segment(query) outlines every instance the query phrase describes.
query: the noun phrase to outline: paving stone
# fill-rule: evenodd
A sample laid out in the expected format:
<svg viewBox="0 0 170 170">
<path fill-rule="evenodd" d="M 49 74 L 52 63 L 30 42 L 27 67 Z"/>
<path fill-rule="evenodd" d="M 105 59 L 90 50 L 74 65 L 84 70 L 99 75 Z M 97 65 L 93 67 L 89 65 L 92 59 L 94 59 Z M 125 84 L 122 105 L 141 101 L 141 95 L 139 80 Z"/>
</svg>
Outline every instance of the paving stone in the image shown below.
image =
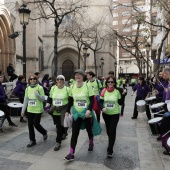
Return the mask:
<svg viewBox="0 0 170 170">
<path fill-rule="evenodd" d="M 0 158 L 0 170 L 25 170 L 31 166 L 31 163 L 20 161 L 16 161 L 4 158 Z"/>
<path fill-rule="evenodd" d="M 55 145 L 55 139 L 50 137 L 50 135 L 46 142 L 44 142 L 42 138 L 38 137 L 36 138 L 40 140 L 37 140 L 37 145 L 33 146 L 35 147 L 27 148 L 27 144 L 29 143 L 28 137 L 29 135 L 27 132 L 23 133 L 11 139 L 4 143 L 0 146 L 0 151 L 1 149 L 4 150 L 13 151 L 17 152 L 33 154 L 34 155 L 38 155 L 40 156 L 47 152 L 49 149 Z"/>
<path fill-rule="evenodd" d="M 108 159 L 106 150 L 108 142 L 107 140 L 103 140 L 99 139 L 101 140 L 95 140 L 95 142 L 94 151 L 89 153 L 87 150 L 88 146 L 88 141 L 86 141 L 75 155 L 75 159 L 78 161 L 86 162 L 90 163 L 94 163 L 103 164 L 107 167 L 111 169 L 116 170 L 120 169 L 124 170 L 128 168 L 130 170 L 135 169 L 133 168 L 139 167 L 139 163 L 138 148 L 137 142 L 127 141 L 116 140 L 116 142 L 114 148 L 113 158 L 112 159 Z"/>
</svg>

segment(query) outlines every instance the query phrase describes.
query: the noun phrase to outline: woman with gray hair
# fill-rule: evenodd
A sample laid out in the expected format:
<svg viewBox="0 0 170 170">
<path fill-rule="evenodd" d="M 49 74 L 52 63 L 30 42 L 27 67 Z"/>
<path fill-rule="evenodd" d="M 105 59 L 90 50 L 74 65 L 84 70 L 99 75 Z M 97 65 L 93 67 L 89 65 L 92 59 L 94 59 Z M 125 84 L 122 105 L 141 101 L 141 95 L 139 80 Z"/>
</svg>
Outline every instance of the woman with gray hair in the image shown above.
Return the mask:
<svg viewBox="0 0 170 170">
<path fill-rule="evenodd" d="M 56 138 L 56 145 L 54 149 L 54 151 L 58 151 L 61 147 L 61 143 L 62 139 L 65 139 L 66 135 L 66 130 L 64 127 L 63 122 L 64 124 L 64 119 L 65 113 L 67 109 L 69 93 L 69 88 L 65 86 L 65 77 L 62 75 L 58 75 L 56 79 L 56 85 L 53 85 L 50 90 L 45 109 L 46 111 L 50 111 L 50 113 L 52 116 L 54 123 L 56 126 L 57 137 Z"/>
</svg>

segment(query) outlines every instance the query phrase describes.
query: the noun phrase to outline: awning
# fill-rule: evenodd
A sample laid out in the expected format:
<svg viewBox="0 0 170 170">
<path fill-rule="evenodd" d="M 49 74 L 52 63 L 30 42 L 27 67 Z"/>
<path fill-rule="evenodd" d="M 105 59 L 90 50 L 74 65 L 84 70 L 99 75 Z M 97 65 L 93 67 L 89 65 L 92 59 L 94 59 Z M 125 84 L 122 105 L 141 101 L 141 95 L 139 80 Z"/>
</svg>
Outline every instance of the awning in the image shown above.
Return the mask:
<svg viewBox="0 0 170 170">
<path fill-rule="evenodd" d="M 162 58 L 164 59 L 160 59 L 160 63 L 161 65 L 170 64 L 170 58 Z M 155 59 L 154 62 L 156 64 L 158 64 L 158 59 Z"/>
</svg>

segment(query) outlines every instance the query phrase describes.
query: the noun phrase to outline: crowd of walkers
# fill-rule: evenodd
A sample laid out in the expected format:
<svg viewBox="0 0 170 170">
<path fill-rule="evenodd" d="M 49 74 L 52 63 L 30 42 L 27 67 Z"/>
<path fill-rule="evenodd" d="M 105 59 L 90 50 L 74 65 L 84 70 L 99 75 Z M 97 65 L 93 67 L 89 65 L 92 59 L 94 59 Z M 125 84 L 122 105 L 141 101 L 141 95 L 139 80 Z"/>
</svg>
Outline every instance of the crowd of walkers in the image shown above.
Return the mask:
<svg viewBox="0 0 170 170">
<path fill-rule="evenodd" d="M 69 80 L 68 85 L 66 84 L 64 75 L 58 75 L 52 83 L 49 74 L 45 74 L 41 82 L 39 80 L 40 76 L 40 72 L 35 72 L 34 75 L 30 75 L 27 83 L 23 75 L 18 76 L 16 86 L 13 90 L 13 94 L 18 97 L 19 101 L 23 104 L 19 121 L 23 123 L 28 122 L 28 129 L 30 142 L 26 147 L 31 147 L 36 145 L 36 140 L 34 128 L 43 135 L 43 140 L 46 141 L 48 137 L 47 131 L 40 123 L 43 112 L 46 111 L 52 117 L 54 125 L 56 126 L 56 144 L 53 151 L 60 151 L 62 140 L 66 139 L 68 127 L 64 125 L 65 119 L 71 115 L 72 123 L 72 132 L 70 144 L 70 149 L 68 155 L 64 158 L 69 161 L 73 161 L 79 134 L 81 129 L 86 129 L 89 140 L 89 146 L 87 150 L 90 152 L 94 150 L 94 136 L 101 134 L 100 119 L 101 115 L 102 115 L 105 125 L 108 138 L 108 145 L 106 150 L 108 158 L 111 158 L 113 154 L 113 149 L 116 138 L 116 133 L 117 125 L 121 116 L 123 116 L 125 104 L 125 97 L 127 94 L 127 85 L 125 80 L 123 83 L 119 79 L 115 79 L 113 71 L 110 71 L 107 78 L 101 77 L 97 79 L 95 75 L 92 71 L 84 72 L 81 70 L 76 70 L 74 73 L 73 78 Z M 160 141 L 165 134 L 170 131 L 170 89 L 170 68 L 165 68 L 163 72 L 160 72 L 158 77 L 153 77 L 151 81 L 147 82 L 143 77 L 139 77 L 137 83 L 132 86 L 132 96 L 136 90 L 136 95 L 132 119 L 137 119 L 138 115 L 137 105 L 137 101 L 144 100 L 150 96 L 151 92 L 155 93 L 157 102 L 165 102 L 165 113 L 161 122 L 160 129 L 160 136 L 156 139 Z M 3 123 L 6 118 L 10 126 L 18 127 L 12 122 L 7 104 L 8 102 L 8 98 L 2 85 L 4 77 L 2 73 L 0 75 L 0 110 L 6 114 L 3 119 Z M 149 121 L 151 119 L 151 115 L 149 105 L 146 105 L 146 115 Z M 166 151 L 162 152 L 166 155 L 170 155 L 169 151 L 166 147 Z M 2 129 L 3 124 L 2 122 L 0 129 Z M 26 121 L 25 115 L 28 119 Z"/>
<path fill-rule="evenodd" d="M 110 71 L 107 78 L 101 77 L 101 79 L 97 79 L 92 71 L 86 72 L 86 73 L 81 70 L 75 70 L 73 77 L 68 83 L 68 86 L 66 86 L 64 75 L 58 75 L 53 83 L 50 82 L 51 79 L 48 74 L 45 74 L 41 82 L 39 81 L 40 75 L 39 71 L 33 74 L 35 75 L 30 75 L 26 83 L 24 75 L 19 76 L 12 94 L 18 97 L 23 106 L 21 111 L 20 122 L 24 123 L 28 122 L 28 129 L 30 142 L 26 147 L 32 147 L 36 144 L 36 140 L 34 128 L 43 135 L 43 140 L 46 141 L 48 137 L 47 129 L 46 131 L 40 123 L 42 114 L 45 111 L 52 116 L 53 122 L 56 127 L 56 144 L 53 151 L 60 151 L 62 140 L 66 139 L 68 127 L 64 127 L 64 120 L 71 115 L 72 117 L 72 131 L 69 154 L 64 158 L 69 161 L 74 160 L 74 156 L 79 134 L 81 129 L 86 129 L 89 140 L 89 144 L 88 151 L 91 152 L 94 148 L 94 136 L 101 134 L 100 120 L 101 112 L 105 123 L 108 137 L 107 156 L 111 158 L 113 153 L 113 148 L 116 138 L 116 129 L 119 121 L 119 117 L 123 115 L 125 99 L 127 92 L 126 84 L 123 84 L 123 87 L 120 87 L 120 83 L 115 79 L 113 71 Z M 18 126 L 12 122 L 7 104 L 7 96 L 2 85 L 4 76 L 1 73 L 0 78 L 0 108 L 5 114 L 3 121 L 8 120 L 10 126 Z M 121 105 L 123 109 L 119 109 Z M 27 117 L 27 121 L 25 117 Z"/>
</svg>

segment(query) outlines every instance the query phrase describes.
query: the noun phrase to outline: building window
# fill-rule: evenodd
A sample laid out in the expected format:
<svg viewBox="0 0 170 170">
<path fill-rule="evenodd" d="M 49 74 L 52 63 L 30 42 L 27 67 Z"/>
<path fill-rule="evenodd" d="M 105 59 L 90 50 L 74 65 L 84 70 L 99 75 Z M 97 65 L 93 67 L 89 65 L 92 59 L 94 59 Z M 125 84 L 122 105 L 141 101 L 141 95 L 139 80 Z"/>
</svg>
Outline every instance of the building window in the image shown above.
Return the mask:
<svg viewBox="0 0 170 170">
<path fill-rule="evenodd" d="M 123 32 L 130 32 L 131 30 L 131 28 L 123 28 Z"/>
<path fill-rule="evenodd" d="M 113 21 L 113 25 L 118 25 L 118 21 Z"/>
<path fill-rule="evenodd" d="M 129 16 L 130 14 L 130 12 L 128 11 L 124 11 L 126 12 L 122 12 L 122 16 Z"/>
<path fill-rule="evenodd" d="M 126 52 L 127 53 L 122 53 L 122 57 L 129 57 L 130 55 L 130 53 Z"/>
<path fill-rule="evenodd" d="M 118 5 L 112 5 L 112 9 L 118 9 Z"/>
<path fill-rule="evenodd" d="M 112 16 L 114 17 L 118 17 L 118 13 L 113 13 Z"/>
</svg>

